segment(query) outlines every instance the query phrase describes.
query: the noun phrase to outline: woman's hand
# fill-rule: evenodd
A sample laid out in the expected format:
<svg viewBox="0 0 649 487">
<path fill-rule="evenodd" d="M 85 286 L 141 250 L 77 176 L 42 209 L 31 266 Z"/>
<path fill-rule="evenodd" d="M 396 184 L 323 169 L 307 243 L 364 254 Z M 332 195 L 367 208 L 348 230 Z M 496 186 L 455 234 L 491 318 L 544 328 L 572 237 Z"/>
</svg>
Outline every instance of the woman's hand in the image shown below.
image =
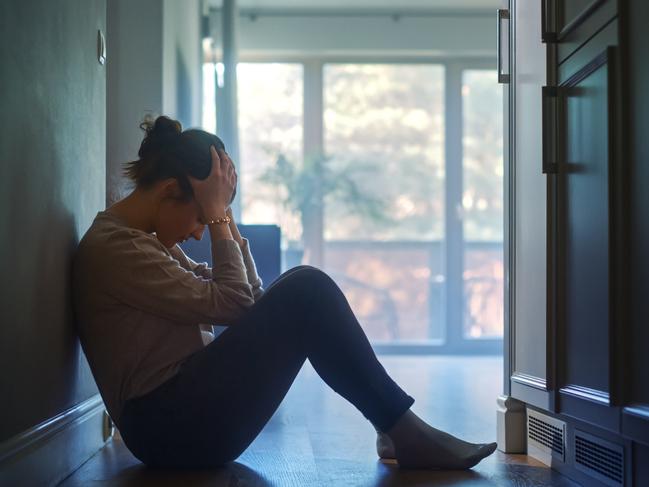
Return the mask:
<svg viewBox="0 0 649 487">
<path fill-rule="evenodd" d="M 188 176 L 189 180 L 194 192 L 195 199 L 201 210 L 201 218 L 213 218 L 225 215 L 226 209 L 233 199 L 237 178 L 234 165 L 226 153 L 222 150 L 217 151 L 214 146 L 210 146 L 211 160 L 211 169 L 207 179 L 201 180 Z"/>
</svg>

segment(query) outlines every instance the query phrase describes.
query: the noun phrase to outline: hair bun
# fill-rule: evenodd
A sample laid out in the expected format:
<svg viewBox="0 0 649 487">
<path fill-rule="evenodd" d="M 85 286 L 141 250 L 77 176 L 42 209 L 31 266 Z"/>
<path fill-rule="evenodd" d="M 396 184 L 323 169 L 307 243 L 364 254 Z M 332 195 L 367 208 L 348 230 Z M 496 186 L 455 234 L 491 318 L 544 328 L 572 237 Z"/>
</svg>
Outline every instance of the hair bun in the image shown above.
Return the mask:
<svg viewBox="0 0 649 487">
<path fill-rule="evenodd" d="M 140 127 L 146 134 L 144 139 L 138 152 L 139 158 L 144 158 L 148 155 L 160 151 L 171 142 L 175 140 L 182 131 L 182 127 L 181 123 L 166 116 L 159 116 L 154 120 L 152 116 L 148 115 L 140 125 Z"/>
</svg>

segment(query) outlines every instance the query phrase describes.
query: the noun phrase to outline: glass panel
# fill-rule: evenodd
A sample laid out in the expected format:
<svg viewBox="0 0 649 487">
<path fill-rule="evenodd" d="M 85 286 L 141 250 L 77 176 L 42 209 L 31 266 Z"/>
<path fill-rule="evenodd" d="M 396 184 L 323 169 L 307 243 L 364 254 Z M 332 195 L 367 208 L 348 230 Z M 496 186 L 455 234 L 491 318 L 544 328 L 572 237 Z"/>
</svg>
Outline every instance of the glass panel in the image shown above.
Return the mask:
<svg viewBox="0 0 649 487">
<path fill-rule="evenodd" d="M 214 63 L 204 63 L 202 71 L 203 89 L 202 97 L 203 101 L 202 120 L 202 128 L 207 131 L 212 133 L 216 133 L 216 116 L 215 93 L 215 79 L 216 69 Z"/>
<path fill-rule="evenodd" d="M 277 167 L 277 161 L 281 154 L 285 160 L 301 160 L 303 144 L 303 68 L 302 64 L 276 63 L 239 63 L 237 68 L 238 86 L 238 105 L 240 152 L 240 186 L 242 202 L 242 222 L 246 224 L 278 224 L 281 228 L 283 239 L 300 239 L 302 231 L 299 215 L 289 207 L 285 190 L 281 184 L 275 184 L 265 179 L 269 169 Z"/>
<path fill-rule="evenodd" d="M 422 341 L 444 339 L 442 298 L 444 286 L 444 270 L 442 259 L 444 230 L 444 67 L 437 65 L 403 64 L 328 64 L 324 71 L 324 113 L 326 165 L 331 183 L 325 198 L 325 270 L 337 280 L 371 341 Z"/>
<path fill-rule="evenodd" d="M 463 75 L 462 95 L 463 109 L 463 194 L 462 198 L 465 246 L 464 269 L 464 334 L 465 338 L 502 337 L 504 321 L 503 240 L 503 139 L 502 88 L 497 82 L 497 74 L 492 70 L 464 70 Z"/>
</svg>

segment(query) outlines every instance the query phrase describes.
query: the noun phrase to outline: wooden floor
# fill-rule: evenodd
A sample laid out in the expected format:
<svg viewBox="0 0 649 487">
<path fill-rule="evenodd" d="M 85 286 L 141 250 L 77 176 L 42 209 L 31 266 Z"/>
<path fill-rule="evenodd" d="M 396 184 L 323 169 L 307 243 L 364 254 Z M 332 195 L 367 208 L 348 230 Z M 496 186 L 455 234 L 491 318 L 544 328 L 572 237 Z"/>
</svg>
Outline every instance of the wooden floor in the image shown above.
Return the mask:
<svg viewBox="0 0 649 487">
<path fill-rule="evenodd" d="M 402 471 L 394 465 L 379 461 L 375 448 L 375 432 L 371 424 L 352 406 L 326 386 L 307 361 L 280 407 L 259 436 L 237 460 L 225 468 L 209 471 L 173 472 L 148 469 L 136 460 L 118 438 L 112 441 L 60 485 L 67 487 L 100 484 L 104 486 L 282 486 L 457 486 L 574 486 L 578 485 L 524 455 L 505 455 L 498 452 L 482 462 L 472 470 L 460 472 Z M 448 431 L 469 441 L 481 442 L 496 441 L 496 398 L 502 387 L 502 360 L 494 357 L 410 357 L 380 356 L 380 361 L 397 383 L 416 400 L 412 410 L 434 426 Z"/>
</svg>

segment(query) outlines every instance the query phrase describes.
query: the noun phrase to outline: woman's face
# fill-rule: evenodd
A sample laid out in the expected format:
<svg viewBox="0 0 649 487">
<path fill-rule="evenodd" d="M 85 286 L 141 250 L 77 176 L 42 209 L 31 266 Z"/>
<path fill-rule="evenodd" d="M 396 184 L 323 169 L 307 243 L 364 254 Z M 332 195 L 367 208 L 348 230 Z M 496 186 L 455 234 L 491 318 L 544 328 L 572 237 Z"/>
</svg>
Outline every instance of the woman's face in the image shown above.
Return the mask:
<svg viewBox="0 0 649 487">
<path fill-rule="evenodd" d="M 204 231 L 205 225 L 200 222 L 200 214 L 198 205 L 194 199 L 186 201 L 168 198 L 161 201 L 157 217 L 156 228 L 156 236 L 165 247 L 170 248 L 179 243 L 193 237 L 197 240 L 201 239 Z"/>
</svg>

